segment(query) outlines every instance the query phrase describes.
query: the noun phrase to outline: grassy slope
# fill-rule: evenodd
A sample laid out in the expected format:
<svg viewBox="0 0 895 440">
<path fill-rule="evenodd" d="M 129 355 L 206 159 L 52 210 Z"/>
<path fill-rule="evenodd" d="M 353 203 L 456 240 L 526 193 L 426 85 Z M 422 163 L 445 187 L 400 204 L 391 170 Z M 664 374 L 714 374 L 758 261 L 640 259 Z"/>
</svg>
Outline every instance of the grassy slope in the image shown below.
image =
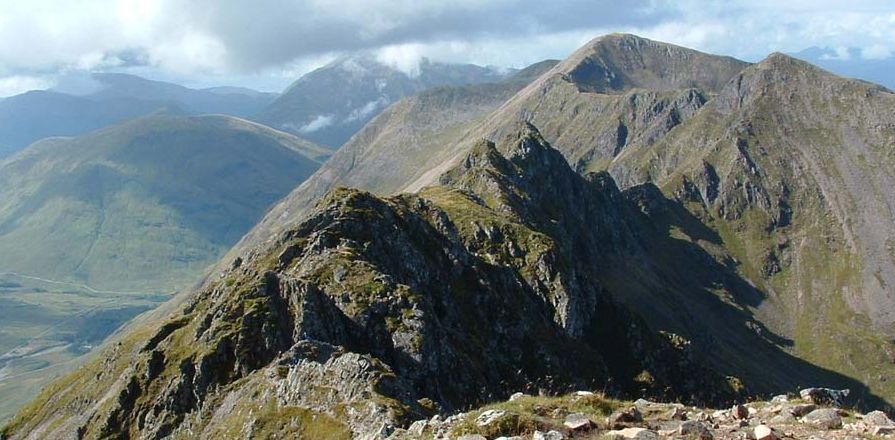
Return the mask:
<svg viewBox="0 0 895 440">
<path fill-rule="evenodd" d="M 43 141 L 1 164 L 0 179 L 0 270 L 82 283 L 98 288 L 125 290 L 142 289 L 169 291 L 190 281 L 255 223 L 268 206 L 313 172 L 327 151 L 289 135 L 246 122 L 221 116 L 189 117 L 158 116 L 141 119 L 68 140 Z"/>
<path fill-rule="evenodd" d="M 168 298 L 167 293 L 187 286 L 262 215 L 267 206 L 313 172 L 330 151 L 289 135 L 238 119 L 221 116 L 187 117 L 158 116 L 140 119 L 75 138 L 56 138 L 41 141 L 0 164 L 0 280 L 11 286 L 0 291 L 0 411 L 0 420 L 9 416 L 48 382 L 82 362 L 80 357 L 125 322 Z"/>
</svg>

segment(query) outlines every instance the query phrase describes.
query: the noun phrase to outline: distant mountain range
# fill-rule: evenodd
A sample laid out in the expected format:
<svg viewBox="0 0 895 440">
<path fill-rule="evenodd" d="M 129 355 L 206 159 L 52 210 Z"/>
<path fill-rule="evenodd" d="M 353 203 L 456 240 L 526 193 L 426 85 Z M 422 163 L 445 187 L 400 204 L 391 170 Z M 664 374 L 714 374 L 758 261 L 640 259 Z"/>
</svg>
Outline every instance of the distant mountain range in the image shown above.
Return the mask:
<svg viewBox="0 0 895 440">
<path fill-rule="evenodd" d="M 175 84 L 149 80 L 132 75 L 120 74 L 92 74 L 93 84 L 89 93 L 75 95 L 51 90 L 30 92 L 0 100 L 0 158 L 7 156 L 42 138 L 54 136 L 72 136 L 156 112 L 178 112 L 188 114 L 217 113 L 246 117 L 255 114 L 272 101 L 276 95 L 238 89 L 228 89 L 194 90 Z"/>
<path fill-rule="evenodd" d="M 410 438 L 414 420 L 440 420 L 468 407 L 506 399 L 518 391 L 548 395 L 580 390 L 715 405 L 816 385 L 850 388 L 849 404 L 890 409 L 895 396 L 891 370 L 895 348 L 895 258 L 891 242 L 895 232 L 895 164 L 889 148 L 895 144 L 895 94 L 880 85 L 840 77 L 778 52 L 755 64 L 624 34 L 612 34 L 593 40 L 559 63 L 545 62 L 502 79 L 474 85 L 445 86 L 402 99 L 371 120 L 322 167 L 277 204 L 218 263 L 203 283 L 116 337 L 93 362 L 49 386 L 0 433 L 11 439 L 41 437 L 224 438 Z M 494 427 L 494 437 L 538 430 L 516 418 Z M 346 77 L 370 68 L 334 64 Z"/>
<path fill-rule="evenodd" d="M 472 84 L 499 80 L 513 71 L 469 65 L 449 64 L 423 61 L 415 73 L 406 73 L 368 56 L 359 55 L 341 59 L 302 76 L 281 95 L 237 87 L 218 87 L 203 89 L 192 89 L 171 83 L 146 79 L 133 75 L 113 73 L 95 73 L 75 88 L 63 87 L 57 90 L 33 91 L 0 100 L 0 158 L 7 156 L 35 141 L 45 137 L 78 135 L 99 128 L 156 112 L 192 114 L 223 114 L 251 119 L 324 145 L 339 147 L 371 119 L 400 98 L 442 85 Z"/>
<path fill-rule="evenodd" d="M 416 72 L 404 72 L 377 60 L 373 57 L 360 55 L 340 59 L 305 75 L 294 83 L 256 117 L 258 121 L 275 128 L 296 134 L 318 143 L 338 148 L 368 122 L 390 105 L 402 98 L 436 86 L 472 84 L 497 81 L 509 73 L 481 66 L 438 63 L 424 60 L 420 63 Z"/>
</svg>

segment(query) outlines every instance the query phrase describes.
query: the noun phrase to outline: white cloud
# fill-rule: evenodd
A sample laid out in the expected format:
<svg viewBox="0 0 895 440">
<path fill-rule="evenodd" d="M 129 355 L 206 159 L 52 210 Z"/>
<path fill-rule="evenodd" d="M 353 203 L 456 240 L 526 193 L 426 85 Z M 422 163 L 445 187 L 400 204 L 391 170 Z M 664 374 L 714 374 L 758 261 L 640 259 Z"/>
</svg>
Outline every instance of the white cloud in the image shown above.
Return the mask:
<svg viewBox="0 0 895 440">
<path fill-rule="evenodd" d="M 830 53 L 826 53 L 820 57 L 821 59 L 828 60 L 847 61 L 851 58 L 851 54 L 848 47 L 842 46 L 839 46 L 831 48 L 832 52 Z"/>
<path fill-rule="evenodd" d="M 856 48 L 863 59 L 890 57 L 895 34 L 895 4 L 885 0 L 789 0 L 785 2 L 774 0 L 633 0 L 627 3 L 604 0 L 457 0 L 450 2 L 435 0 L 179 0 L 0 0 L 0 76 L 39 77 L 66 70 L 142 69 L 156 77 L 176 77 L 198 85 L 230 78 L 249 84 L 280 84 L 351 51 L 372 50 L 380 60 L 414 75 L 420 59 L 520 67 L 545 58 L 562 58 L 586 41 L 602 33 L 624 31 L 716 53 L 728 54 L 750 60 L 760 59 L 772 51 L 796 52 L 811 46 L 839 49 L 840 56 L 852 53 L 844 48 Z"/>
<path fill-rule="evenodd" d="M 403 72 L 411 77 L 415 77 L 419 76 L 420 70 L 420 61 L 428 51 L 425 45 L 418 43 L 408 43 L 410 44 L 391 45 L 383 47 L 376 51 L 376 59 L 382 63 Z"/>
<path fill-rule="evenodd" d="M 861 58 L 869 60 L 876 60 L 887 59 L 892 56 L 892 51 L 888 47 L 881 44 L 876 44 L 871 46 L 863 48 L 861 52 Z"/>
<path fill-rule="evenodd" d="M 52 79 L 44 77 L 19 76 L 0 77 L 0 97 L 6 97 L 15 95 L 32 90 L 41 90 L 53 87 L 55 83 Z"/>
<path fill-rule="evenodd" d="M 298 128 L 298 131 L 303 134 L 306 134 L 314 132 L 329 126 L 334 123 L 334 115 L 318 115 L 317 117 L 308 123 Z"/>
<path fill-rule="evenodd" d="M 386 107 L 389 103 L 389 100 L 385 97 L 381 97 L 378 99 L 367 103 L 363 106 L 359 108 L 353 109 L 345 119 L 344 122 L 351 122 L 365 118 L 369 116 L 378 109 Z"/>
</svg>

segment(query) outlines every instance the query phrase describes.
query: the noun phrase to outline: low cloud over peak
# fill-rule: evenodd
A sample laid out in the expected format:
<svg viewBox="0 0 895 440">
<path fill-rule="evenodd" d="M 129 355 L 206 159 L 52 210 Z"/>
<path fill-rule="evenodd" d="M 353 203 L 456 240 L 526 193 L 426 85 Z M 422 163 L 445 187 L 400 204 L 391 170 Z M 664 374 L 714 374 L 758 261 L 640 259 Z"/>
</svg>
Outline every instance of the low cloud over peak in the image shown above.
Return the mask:
<svg viewBox="0 0 895 440">
<path fill-rule="evenodd" d="M 451 2 L 436 0 L 260 0 L 249 2 L 234 0 L 83 0 L 75 3 L 62 0 L 13 0 L 0 3 L 0 76 L 6 84 L 45 84 L 62 71 L 82 70 L 155 72 L 156 76 L 186 78 L 197 86 L 226 81 L 271 88 L 287 84 L 297 75 L 339 55 L 368 50 L 410 72 L 422 56 L 439 61 L 470 62 L 518 67 L 543 58 L 561 58 L 600 32 L 625 31 L 701 49 L 755 60 L 774 50 L 796 52 L 808 46 L 857 48 L 866 58 L 888 58 L 895 47 L 895 8 L 889 2 L 856 0 L 852 2 L 814 1 L 771 2 L 738 0 L 730 2 L 647 0 L 616 2 L 605 0 L 561 0 L 550 2 L 527 0 L 459 0 Z M 750 45 L 741 44 L 742 35 L 750 35 Z M 0 92 L 6 94 L 15 87 L 8 87 Z"/>
</svg>

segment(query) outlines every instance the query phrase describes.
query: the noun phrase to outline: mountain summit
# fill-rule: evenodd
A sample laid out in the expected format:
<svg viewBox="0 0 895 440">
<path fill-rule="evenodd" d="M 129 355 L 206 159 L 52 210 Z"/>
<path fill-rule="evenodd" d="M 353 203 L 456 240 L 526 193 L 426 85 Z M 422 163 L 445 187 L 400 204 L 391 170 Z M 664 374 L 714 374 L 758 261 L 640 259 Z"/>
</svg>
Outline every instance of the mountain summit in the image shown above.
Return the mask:
<svg viewBox="0 0 895 440">
<path fill-rule="evenodd" d="M 596 38 L 585 45 L 556 67 L 556 71 L 562 74 L 565 79 L 574 84 L 582 91 L 598 93 L 618 93 L 638 88 L 661 92 L 689 88 L 699 89 L 714 93 L 720 90 L 731 76 L 742 70 L 746 63 L 733 58 L 711 55 L 678 46 L 654 41 L 629 34 L 612 34 Z"/>
</svg>

